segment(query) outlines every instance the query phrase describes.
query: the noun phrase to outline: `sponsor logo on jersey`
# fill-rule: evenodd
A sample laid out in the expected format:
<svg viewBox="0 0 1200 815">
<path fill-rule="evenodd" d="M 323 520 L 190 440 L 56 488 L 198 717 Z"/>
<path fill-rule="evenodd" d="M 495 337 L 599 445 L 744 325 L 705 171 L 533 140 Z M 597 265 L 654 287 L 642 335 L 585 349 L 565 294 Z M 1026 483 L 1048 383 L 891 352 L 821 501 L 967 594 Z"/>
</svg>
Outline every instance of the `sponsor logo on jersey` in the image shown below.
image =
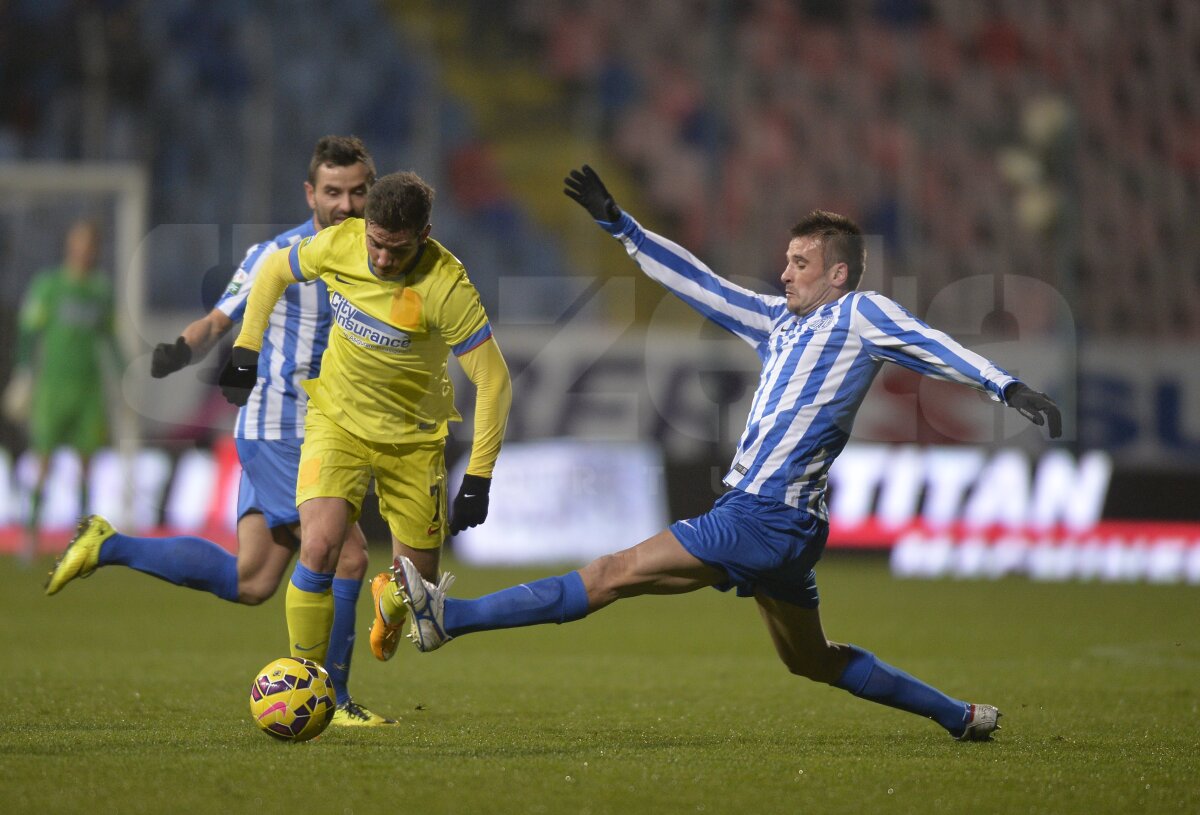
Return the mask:
<svg viewBox="0 0 1200 815">
<path fill-rule="evenodd" d="M 392 353 L 399 353 L 408 349 L 411 344 L 410 335 L 356 308 L 347 298 L 335 291 L 330 292 L 330 302 L 335 322 L 344 330 L 351 341 L 364 348 Z"/>
<path fill-rule="evenodd" d="M 229 283 L 225 291 L 226 295 L 233 295 L 238 292 L 249 278 L 249 273 L 240 267 L 231 278 Z"/>
</svg>

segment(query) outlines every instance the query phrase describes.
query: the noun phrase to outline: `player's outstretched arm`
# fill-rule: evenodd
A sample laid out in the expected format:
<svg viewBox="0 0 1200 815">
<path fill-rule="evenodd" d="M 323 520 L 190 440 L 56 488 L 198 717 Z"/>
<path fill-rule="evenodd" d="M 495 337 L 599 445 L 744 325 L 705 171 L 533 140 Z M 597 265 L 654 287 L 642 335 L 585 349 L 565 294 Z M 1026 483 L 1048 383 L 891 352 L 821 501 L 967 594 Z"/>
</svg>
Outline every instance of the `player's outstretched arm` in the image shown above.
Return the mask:
<svg viewBox="0 0 1200 815">
<path fill-rule="evenodd" d="M 564 194 L 584 207 L 597 222 L 614 223 L 621 219 L 621 211 L 596 172 L 589 166 L 585 164 L 580 169 L 572 170 L 564 180 Z"/>
<path fill-rule="evenodd" d="M 1045 394 L 1033 390 L 1021 382 L 1017 381 L 1007 386 L 1004 394 L 1006 403 L 1020 413 L 1037 426 L 1048 425 L 1050 438 L 1060 438 L 1062 424 L 1061 413 L 1056 403 Z"/>
<path fill-rule="evenodd" d="M 737 285 L 719 276 L 690 252 L 672 241 L 644 229 L 630 216 L 622 212 L 595 171 L 585 163 L 580 169 L 572 170 L 564 180 L 564 194 L 585 208 L 597 223 L 625 245 L 626 250 L 647 276 L 663 285 L 704 316 L 755 346 L 767 338 L 777 317 L 785 310 L 783 297 L 769 298 Z"/>
<path fill-rule="evenodd" d="M 453 503 L 450 520 L 450 534 L 454 535 L 463 530 L 483 523 L 488 513 L 491 477 L 502 443 L 511 405 L 511 380 L 506 363 L 494 338 L 490 338 L 479 346 L 458 357 L 465 372 L 477 389 L 473 446 L 465 476 Z"/>
<path fill-rule="evenodd" d="M 214 309 L 206 315 L 188 325 L 173 343 L 159 343 L 154 349 L 151 362 L 151 375 L 155 378 L 162 378 L 183 368 L 192 362 L 202 359 L 232 327 L 233 321 L 223 312 L 218 309 Z"/>
</svg>

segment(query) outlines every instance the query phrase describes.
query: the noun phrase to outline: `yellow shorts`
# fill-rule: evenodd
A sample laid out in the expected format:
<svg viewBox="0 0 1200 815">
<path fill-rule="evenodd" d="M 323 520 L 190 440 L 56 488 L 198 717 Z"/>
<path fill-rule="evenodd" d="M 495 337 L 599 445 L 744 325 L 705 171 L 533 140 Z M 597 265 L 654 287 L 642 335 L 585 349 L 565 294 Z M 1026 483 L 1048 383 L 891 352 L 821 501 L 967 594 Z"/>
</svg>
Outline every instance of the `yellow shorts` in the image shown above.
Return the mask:
<svg viewBox="0 0 1200 815">
<path fill-rule="evenodd" d="M 432 549 L 440 546 L 445 538 L 447 511 L 444 441 L 403 444 L 385 444 L 368 441 L 348 432 L 322 414 L 314 403 L 309 401 L 296 490 L 296 505 L 315 497 L 341 497 L 351 504 L 351 523 L 358 520 L 370 479 L 374 476 L 381 514 L 395 539 L 413 548 Z"/>
</svg>

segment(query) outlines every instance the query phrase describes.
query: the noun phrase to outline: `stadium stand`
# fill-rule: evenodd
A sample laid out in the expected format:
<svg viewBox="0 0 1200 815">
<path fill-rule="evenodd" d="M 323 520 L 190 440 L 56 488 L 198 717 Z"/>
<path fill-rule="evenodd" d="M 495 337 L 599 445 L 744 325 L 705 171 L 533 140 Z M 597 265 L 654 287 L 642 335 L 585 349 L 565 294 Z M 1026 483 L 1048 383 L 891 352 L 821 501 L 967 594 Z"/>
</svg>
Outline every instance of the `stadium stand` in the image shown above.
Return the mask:
<svg viewBox="0 0 1200 815">
<path fill-rule="evenodd" d="M 296 174 L 316 138 L 326 132 L 355 132 L 369 144 L 383 172 L 415 166 L 439 188 L 438 236 L 457 246 L 486 298 L 494 296 L 498 279 L 508 272 L 545 279 L 546 295 L 523 302 L 532 311 L 559 300 L 554 281 L 564 273 L 554 236 L 539 231 L 487 164 L 487 147 L 476 131 L 470 111 L 440 90 L 436 66 L 395 25 L 387 9 L 370 0 L 346 0 L 334 10 L 320 3 L 173 0 L 151 4 L 114 0 L 80 7 L 73 3 L 18 0 L 0 7 L 0 160 L 137 160 L 151 166 L 153 183 L 152 224 L 279 225 L 296 221 L 300 178 Z M 195 260 L 201 254 L 149 242 L 152 308 L 197 311 L 202 297 Z M 13 258 L 0 273 L 18 298 L 30 269 Z M 5 244 L 19 242 L 20 218 L 6 215 Z M 223 282 L 239 258 L 227 257 L 209 277 Z M 242 245 L 255 236 L 245 234 L 231 243 Z"/>
<path fill-rule="evenodd" d="M 93 4 L 15 0 L 0 7 L 0 159 L 136 159 L 152 166 L 155 223 L 280 224 L 295 218 L 293 167 L 318 133 L 353 131 L 365 138 L 385 166 L 421 166 L 441 191 L 438 232 L 462 250 L 487 297 L 506 273 L 555 279 L 566 266 L 557 229 L 517 175 L 550 162 L 537 142 L 500 160 L 475 123 L 481 109 L 465 91 L 501 66 L 532 65 L 560 97 L 541 114 L 567 113 L 568 131 L 584 143 L 601 142 L 643 194 L 648 219 L 719 266 L 766 278 L 778 270 L 770 248 L 799 213 L 818 205 L 854 215 L 883 240 L 890 275 L 919 275 L 922 301 L 965 276 L 1014 271 L 1046 280 L 1069 298 L 1081 329 L 1089 335 L 1192 339 L 1200 333 L 1200 238 L 1190 221 L 1200 199 L 1200 5 L 1182 0 L 1069 3 L 1035 0 L 964 4 L 948 0 L 724 0 L 649 5 L 623 0 L 550 3 L 539 0 L 461 0 L 405 4 L 347 0 L 333 11 L 318 3 L 170 0 L 152 5 L 119 0 Z M 151 257 L 155 308 L 196 308 L 196 272 L 178 252 Z M 404 7 L 461 20 L 458 40 L 438 50 L 400 22 Z M 478 76 L 456 86 L 445 67 L 448 52 Z M 553 310 L 561 292 L 550 284 L 543 306 Z"/>
<path fill-rule="evenodd" d="M 1032 275 L 1055 285 L 1072 303 L 1081 328 L 1090 335 L 1189 338 L 1200 334 L 1200 238 L 1188 223 L 1200 202 L 1200 5 L 1178 0 L 1150 3 L 1131 0 L 1101 4 L 1022 0 L 962 4 L 953 0 L 809 0 L 644 4 L 626 0 L 553 4 L 529 0 L 437 4 L 468 19 L 480 50 L 513 60 L 524 50 L 580 104 L 594 105 L 598 130 L 625 167 L 648 189 L 651 203 L 681 242 L 760 274 L 774 270 L 778 258 L 760 254 L 800 213 L 818 205 L 855 215 L 884 240 L 892 274 L 919 275 L 925 301 L 954 279 L 1001 271 Z"/>
</svg>

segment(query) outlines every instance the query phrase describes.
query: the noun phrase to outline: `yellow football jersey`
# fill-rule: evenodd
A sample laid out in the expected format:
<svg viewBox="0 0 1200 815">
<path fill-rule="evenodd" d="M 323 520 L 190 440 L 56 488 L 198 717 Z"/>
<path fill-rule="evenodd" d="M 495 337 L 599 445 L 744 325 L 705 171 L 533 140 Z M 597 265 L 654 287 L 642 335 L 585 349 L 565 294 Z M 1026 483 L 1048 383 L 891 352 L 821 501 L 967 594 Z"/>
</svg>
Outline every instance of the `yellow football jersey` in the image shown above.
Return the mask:
<svg viewBox="0 0 1200 815">
<path fill-rule="evenodd" d="M 365 220 L 352 217 L 290 247 L 287 262 L 296 280 L 322 278 L 329 290 L 332 319 L 329 341 L 322 360 L 319 377 L 303 384 L 311 399 L 327 417 L 359 437 L 390 443 L 407 443 L 445 438 L 448 422 L 462 419 L 454 407 L 454 391 L 447 369 L 448 352 L 462 355 L 490 339 L 493 333 L 480 299 L 462 264 L 433 238 L 426 241 L 414 269 L 403 277 L 387 281 L 376 276 L 369 263 L 365 243 Z"/>
</svg>

